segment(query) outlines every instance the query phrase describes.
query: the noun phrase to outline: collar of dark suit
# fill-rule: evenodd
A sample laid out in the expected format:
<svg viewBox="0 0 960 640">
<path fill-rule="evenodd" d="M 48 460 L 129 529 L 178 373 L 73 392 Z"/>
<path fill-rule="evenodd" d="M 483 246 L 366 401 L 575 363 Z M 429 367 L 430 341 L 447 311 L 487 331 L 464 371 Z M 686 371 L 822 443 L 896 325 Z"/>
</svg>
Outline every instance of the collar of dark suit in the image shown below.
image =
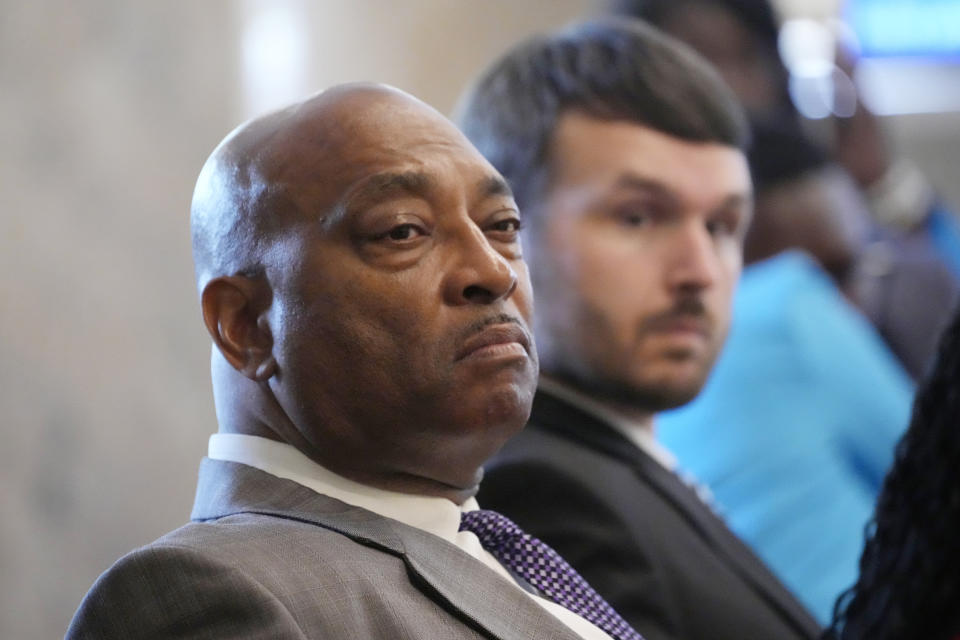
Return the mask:
<svg viewBox="0 0 960 640">
<path fill-rule="evenodd" d="M 560 436 L 567 440 L 600 452 L 629 466 L 667 501 L 671 503 L 687 521 L 717 553 L 725 557 L 735 571 L 757 588 L 759 593 L 786 616 L 804 636 L 815 637 L 819 627 L 806 611 L 755 555 L 725 525 L 676 474 L 666 469 L 614 428 L 598 417 L 546 391 L 538 390 L 534 399 L 529 428 L 539 428 Z"/>
<path fill-rule="evenodd" d="M 653 458 L 615 428 L 598 416 L 546 390 L 538 389 L 534 398 L 530 421 L 537 426 L 564 436 L 566 438 L 599 451 L 627 463 L 657 464 Z"/>
</svg>

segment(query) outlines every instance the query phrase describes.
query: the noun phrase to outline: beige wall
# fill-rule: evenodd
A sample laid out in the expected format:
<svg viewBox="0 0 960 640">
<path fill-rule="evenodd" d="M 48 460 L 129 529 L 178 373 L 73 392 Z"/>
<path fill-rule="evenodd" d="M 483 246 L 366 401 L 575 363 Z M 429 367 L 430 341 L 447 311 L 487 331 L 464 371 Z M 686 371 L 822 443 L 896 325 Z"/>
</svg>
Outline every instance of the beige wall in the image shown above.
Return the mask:
<svg viewBox="0 0 960 640">
<path fill-rule="evenodd" d="M 213 1 L 126 2 L 119 0 L 0 2 L 0 284 L 0 638 L 24 640 L 61 637 L 78 602 L 95 577 L 122 553 L 183 523 L 189 515 L 198 461 L 215 426 L 208 376 L 208 342 L 199 320 L 192 279 L 187 222 L 189 198 L 197 172 L 209 151 L 248 111 L 242 48 L 245 25 L 264 3 Z M 521 35 L 568 21 L 589 7 L 587 1 L 333 0 L 290 4 L 302 20 L 307 57 L 295 88 L 305 94 L 343 80 L 372 79 L 392 82 L 448 111 L 465 81 L 491 57 Z"/>
</svg>

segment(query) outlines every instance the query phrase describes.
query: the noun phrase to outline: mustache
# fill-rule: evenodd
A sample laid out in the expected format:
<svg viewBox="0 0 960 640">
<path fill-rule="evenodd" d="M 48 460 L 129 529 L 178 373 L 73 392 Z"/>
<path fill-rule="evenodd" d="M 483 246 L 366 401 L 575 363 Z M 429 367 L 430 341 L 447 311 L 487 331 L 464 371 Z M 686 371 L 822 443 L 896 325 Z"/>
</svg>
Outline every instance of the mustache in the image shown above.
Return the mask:
<svg viewBox="0 0 960 640">
<path fill-rule="evenodd" d="M 487 327 L 492 325 L 512 323 L 518 325 L 527 335 L 528 340 L 531 336 L 526 324 L 518 317 L 505 313 L 499 313 L 478 320 L 466 327 L 460 336 L 461 342 L 475 334 L 480 332 Z"/>
<path fill-rule="evenodd" d="M 669 329 L 678 322 L 693 323 L 704 333 L 709 333 L 712 329 L 714 323 L 713 318 L 700 296 L 687 296 L 678 300 L 670 309 L 648 317 L 643 320 L 638 329 L 638 333 L 644 333 L 655 332 Z"/>
<path fill-rule="evenodd" d="M 499 312 L 476 320 L 463 329 L 455 338 L 455 343 L 458 347 L 464 344 L 474 336 L 492 325 L 509 324 L 515 325 L 523 332 L 527 345 L 529 351 L 532 347 L 534 340 L 532 333 L 525 321 L 519 316 L 509 314 L 504 312 Z"/>
<path fill-rule="evenodd" d="M 519 342 L 528 354 L 533 356 L 535 352 L 531 333 L 520 318 L 501 312 L 477 320 L 466 327 L 459 339 L 455 348 L 455 360 L 459 360 L 467 356 L 472 352 L 485 346 L 502 342 Z M 498 327 L 490 330 L 491 326 Z"/>
</svg>

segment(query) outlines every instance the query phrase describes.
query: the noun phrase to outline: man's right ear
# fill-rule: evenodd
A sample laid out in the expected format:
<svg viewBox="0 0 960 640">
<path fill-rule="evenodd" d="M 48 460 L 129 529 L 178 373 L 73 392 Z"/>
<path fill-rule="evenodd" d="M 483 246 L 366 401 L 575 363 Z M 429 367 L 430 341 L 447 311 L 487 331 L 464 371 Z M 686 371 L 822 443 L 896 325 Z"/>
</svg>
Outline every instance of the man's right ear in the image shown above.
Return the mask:
<svg viewBox="0 0 960 640">
<path fill-rule="evenodd" d="M 269 286 L 263 278 L 254 278 L 238 275 L 234 276 L 222 276 L 211 280 L 204 286 L 201 296 L 201 305 L 204 322 L 214 342 L 223 356 L 234 368 L 245 376 L 256 381 L 266 381 L 276 372 L 276 362 L 272 352 L 273 341 L 266 315 L 272 298 Z"/>
</svg>

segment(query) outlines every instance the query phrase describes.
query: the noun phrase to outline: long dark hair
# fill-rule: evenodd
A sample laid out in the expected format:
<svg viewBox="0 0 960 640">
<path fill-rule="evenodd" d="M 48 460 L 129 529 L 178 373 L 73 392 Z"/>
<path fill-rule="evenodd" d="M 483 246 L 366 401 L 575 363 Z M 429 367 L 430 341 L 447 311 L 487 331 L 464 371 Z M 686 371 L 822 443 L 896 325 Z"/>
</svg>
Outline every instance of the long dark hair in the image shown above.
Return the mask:
<svg viewBox="0 0 960 640">
<path fill-rule="evenodd" d="M 838 599 L 834 613 L 834 621 L 823 637 L 833 640 L 898 640 L 903 639 L 948 640 L 960 634 L 960 313 L 959 309 L 941 339 L 935 367 L 918 390 L 909 428 L 897 446 L 894 465 L 885 480 L 873 519 L 867 528 L 867 539 L 860 563 L 860 574 L 855 586 Z"/>
</svg>

